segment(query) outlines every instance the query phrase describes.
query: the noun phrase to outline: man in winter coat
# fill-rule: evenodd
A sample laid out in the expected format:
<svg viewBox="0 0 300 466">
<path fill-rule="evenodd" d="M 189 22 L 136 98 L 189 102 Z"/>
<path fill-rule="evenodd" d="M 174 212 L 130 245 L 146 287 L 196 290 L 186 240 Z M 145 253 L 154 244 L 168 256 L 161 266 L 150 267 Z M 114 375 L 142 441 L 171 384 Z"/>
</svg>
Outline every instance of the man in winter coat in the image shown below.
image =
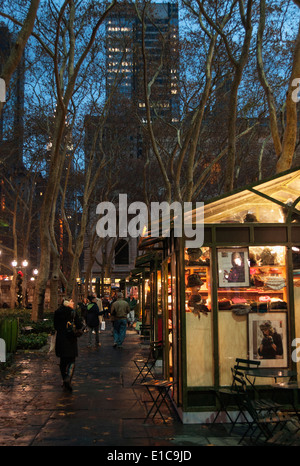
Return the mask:
<svg viewBox="0 0 300 466">
<path fill-rule="evenodd" d="M 72 391 L 71 382 L 74 373 L 75 365 L 75 359 L 78 355 L 77 337 L 72 329 L 74 324 L 77 330 L 82 329 L 82 322 L 79 316 L 75 310 L 75 304 L 73 300 L 69 298 L 64 299 L 62 305 L 54 312 L 54 327 L 56 331 L 56 339 L 55 348 L 56 356 L 60 358 L 60 370 L 63 381 L 63 387 L 65 391 Z"/>
<path fill-rule="evenodd" d="M 127 314 L 129 313 L 130 309 L 128 302 L 123 299 L 123 293 L 118 293 L 116 301 L 112 304 L 111 311 L 111 315 L 114 322 L 114 347 L 122 348 L 122 345 L 126 335 L 127 319 Z"/>
<path fill-rule="evenodd" d="M 87 306 L 86 323 L 89 329 L 88 340 L 88 346 L 92 346 L 92 337 L 93 331 L 95 334 L 95 343 L 96 347 L 101 346 L 101 343 L 99 343 L 99 317 L 101 313 L 96 302 L 96 298 L 93 296 L 88 296 L 88 299 L 89 303 Z"/>
</svg>

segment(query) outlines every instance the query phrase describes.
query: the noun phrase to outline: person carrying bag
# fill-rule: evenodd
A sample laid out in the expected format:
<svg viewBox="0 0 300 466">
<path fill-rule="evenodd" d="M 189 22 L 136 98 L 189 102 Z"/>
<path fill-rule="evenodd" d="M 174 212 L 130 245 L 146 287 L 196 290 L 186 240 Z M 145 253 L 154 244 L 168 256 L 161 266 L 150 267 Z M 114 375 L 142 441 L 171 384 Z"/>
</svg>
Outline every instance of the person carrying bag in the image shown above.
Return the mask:
<svg viewBox="0 0 300 466">
<path fill-rule="evenodd" d="M 56 356 L 60 358 L 60 370 L 63 381 L 63 387 L 65 391 L 72 391 L 71 383 L 75 367 L 75 360 L 78 355 L 77 337 L 83 332 L 80 332 L 82 328 L 82 322 L 79 316 L 75 310 L 75 302 L 70 298 L 65 298 L 62 303 L 62 305 L 54 312 L 54 327 L 56 331 L 55 348 Z"/>
</svg>

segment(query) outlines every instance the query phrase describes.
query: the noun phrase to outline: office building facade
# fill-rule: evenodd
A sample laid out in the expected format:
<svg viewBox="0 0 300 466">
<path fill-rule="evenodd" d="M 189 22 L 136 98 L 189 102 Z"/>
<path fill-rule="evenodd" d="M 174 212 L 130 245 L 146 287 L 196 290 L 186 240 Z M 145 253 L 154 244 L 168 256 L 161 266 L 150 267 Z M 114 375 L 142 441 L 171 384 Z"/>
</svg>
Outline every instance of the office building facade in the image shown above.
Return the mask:
<svg viewBox="0 0 300 466">
<path fill-rule="evenodd" d="M 134 103 L 142 122 L 145 123 L 146 115 L 145 90 L 144 77 L 146 71 L 146 82 L 150 96 L 151 118 L 162 117 L 172 121 L 177 120 L 179 113 L 178 78 L 178 3 L 158 3 L 149 5 L 145 11 L 136 11 L 134 5 L 123 3 L 113 10 L 107 21 L 106 29 L 107 51 L 107 75 L 106 86 L 107 96 L 114 88 L 119 97 L 129 100 Z"/>
</svg>

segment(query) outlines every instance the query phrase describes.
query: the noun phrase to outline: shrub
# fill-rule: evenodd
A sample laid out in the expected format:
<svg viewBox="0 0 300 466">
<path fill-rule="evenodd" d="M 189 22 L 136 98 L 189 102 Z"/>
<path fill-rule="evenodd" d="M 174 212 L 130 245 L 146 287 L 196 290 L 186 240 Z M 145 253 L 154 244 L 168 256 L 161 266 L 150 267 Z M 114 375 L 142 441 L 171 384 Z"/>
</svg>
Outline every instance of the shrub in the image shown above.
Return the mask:
<svg viewBox="0 0 300 466">
<path fill-rule="evenodd" d="M 17 349 L 39 349 L 45 345 L 47 344 L 48 337 L 48 333 L 42 332 L 44 333 L 40 333 L 36 334 L 34 333 L 26 335 L 19 335 L 17 346 Z"/>
<path fill-rule="evenodd" d="M 31 321 L 25 322 L 27 323 L 20 327 L 22 332 L 22 328 L 30 327 L 30 333 L 36 333 L 34 334 L 43 333 L 54 333 L 53 319 L 50 320 L 46 320 L 35 322 Z"/>
</svg>

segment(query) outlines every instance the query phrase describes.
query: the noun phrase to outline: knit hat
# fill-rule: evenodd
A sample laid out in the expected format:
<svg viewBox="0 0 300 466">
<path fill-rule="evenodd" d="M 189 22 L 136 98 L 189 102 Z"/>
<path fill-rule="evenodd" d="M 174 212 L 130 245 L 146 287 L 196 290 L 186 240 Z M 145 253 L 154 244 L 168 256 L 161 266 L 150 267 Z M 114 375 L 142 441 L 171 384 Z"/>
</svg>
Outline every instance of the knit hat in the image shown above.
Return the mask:
<svg viewBox="0 0 300 466">
<path fill-rule="evenodd" d="M 204 283 L 200 278 L 201 277 L 197 274 L 192 274 L 188 276 L 187 288 L 188 287 L 193 287 L 197 286 L 201 287 Z"/>
<path fill-rule="evenodd" d="M 187 251 L 188 256 L 193 260 L 197 260 L 202 254 L 202 252 L 201 248 L 188 248 Z"/>
</svg>

